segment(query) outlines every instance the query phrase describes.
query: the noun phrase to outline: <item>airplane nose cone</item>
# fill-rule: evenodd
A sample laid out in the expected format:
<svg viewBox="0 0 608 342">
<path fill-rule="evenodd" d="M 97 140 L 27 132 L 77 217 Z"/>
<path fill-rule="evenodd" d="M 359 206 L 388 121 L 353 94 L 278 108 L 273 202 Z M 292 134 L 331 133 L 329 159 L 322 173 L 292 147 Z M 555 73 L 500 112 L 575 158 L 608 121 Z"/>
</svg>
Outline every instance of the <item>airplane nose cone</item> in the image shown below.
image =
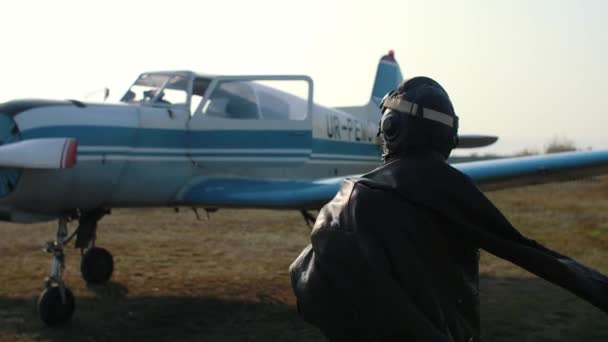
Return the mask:
<svg viewBox="0 0 608 342">
<path fill-rule="evenodd" d="M 20 140 L 18 127 L 11 116 L 0 112 L 0 145 L 2 145 L 15 142 Z M 15 188 L 21 174 L 21 170 L 13 168 L 0 167 L 0 198 L 4 197 L 12 192 Z"/>
</svg>

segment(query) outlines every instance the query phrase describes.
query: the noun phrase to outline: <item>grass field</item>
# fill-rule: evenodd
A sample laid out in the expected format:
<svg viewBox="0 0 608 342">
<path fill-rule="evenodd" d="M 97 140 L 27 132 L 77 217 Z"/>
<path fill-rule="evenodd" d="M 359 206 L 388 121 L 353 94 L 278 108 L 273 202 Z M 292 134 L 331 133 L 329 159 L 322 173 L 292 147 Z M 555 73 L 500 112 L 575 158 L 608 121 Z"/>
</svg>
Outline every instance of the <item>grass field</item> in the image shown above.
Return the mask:
<svg viewBox="0 0 608 342">
<path fill-rule="evenodd" d="M 38 321 L 35 302 L 50 268 L 50 257 L 42 251 L 43 243 L 54 236 L 55 224 L 22 225 L 0 224 L 0 341 L 48 340 L 53 341 L 171 340 L 218 341 L 325 341 L 316 329 L 301 321 L 295 312 L 295 302 L 289 283 L 287 267 L 308 242 L 309 231 L 298 212 L 227 210 L 213 214 L 210 221 L 198 221 L 189 209 L 176 213 L 169 209 L 146 209 L 142 210 L 116 210 L 100 223 L 98 245 L 109 249 L 115 256 L 115 272 L 112 282 L 107 286 L 88 288 L 79 277 L 79 250 L 68 248 L 66 281 L 77 297 L 77 312 L 70 324 L 51 330 Z M 608 316 L 566 292 L 490 255 L 482 254 L 482 325 L 484 341 L 608 341 Z M 522 232 L 556 250 L 608 274 L 608 176 L 592 180 L 530 187 L 489 193 L 490 197 Z"/>
</svg>

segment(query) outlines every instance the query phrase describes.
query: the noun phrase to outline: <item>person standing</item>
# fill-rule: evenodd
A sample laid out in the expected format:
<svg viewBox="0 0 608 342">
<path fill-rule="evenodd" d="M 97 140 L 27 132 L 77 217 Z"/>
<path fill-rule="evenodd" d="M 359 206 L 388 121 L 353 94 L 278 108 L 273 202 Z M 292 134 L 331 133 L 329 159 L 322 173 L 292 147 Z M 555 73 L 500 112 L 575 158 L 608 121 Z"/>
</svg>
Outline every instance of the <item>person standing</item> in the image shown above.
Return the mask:
<svg viewBox="0 0 608 342">
<path fill-rule="evenodd" d="M 608 313 L 608 278 L 603 275 L 520 234 L 468 177 L 449 165 L 446 160 L 458 142 L 458 119 L 448 94 L 438 82 L 426 77 L 416 77 L 404 82 L 384 98 L 379 133 L 383 141 L 383 165 L 358 179 L 346 179 L 336 197 L 321 209 L 311 235 L 311 243 L 290 266 L 291 283 L 297 299 L 299 313 L 305 320 L 321 329 L 330 341 L 480 341 L 479 278 L 479 247 L 570 291 Z"/>
</svg>

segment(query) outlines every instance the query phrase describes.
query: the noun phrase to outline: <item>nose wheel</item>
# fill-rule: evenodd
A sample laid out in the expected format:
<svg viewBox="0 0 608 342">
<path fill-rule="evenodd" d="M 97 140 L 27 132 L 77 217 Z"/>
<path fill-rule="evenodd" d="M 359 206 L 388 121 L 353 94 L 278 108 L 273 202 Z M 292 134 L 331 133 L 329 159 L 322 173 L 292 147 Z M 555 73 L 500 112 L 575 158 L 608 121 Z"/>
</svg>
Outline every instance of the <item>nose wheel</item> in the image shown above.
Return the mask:
<svg viewBox="0 0 608 342">
<path fill-rule="evenodd" d="M 38 300 L 37 307 L 40 318 L 44 323 L 50 326 L 60 325 L 68 322 L 75 312 L 75 298 L 70 289 L 65 286 L 63 278 L 65 263 L 64 246 L 76 236 L 76 247 L 82 249 L 81 270 L 82 276 L 85 281 L 92 284 L 102 284 L 108 282 L 112 275 L 114 266 L 113 257 L 106 249 L 95 247 L 95 241 L 97 222 L 103 215 L 108 214 L 107 210 L 101 209 L 87 213 L 83 213 L 79 218 L 79 227 L 68 237 L 67 217 L 60 217 L 55 241 L 47 242 L 46 251 L 53 256 L 51 272 L 45 283 L 45 287 Z"/>
<path fill-rule="evenodd" d="M 104 248 L 94 247 L 86 250 L 81 260 L 81 273 L 84 280 L 90 284 L 103 284 L 108 282 L 112 276 L 114 264 L 112 254 Z"/>
<path fill-rule="evenodd" d="M 37 303 L 38 310 L 41 320 L 49 326 L 55 326 L 67 322 L 73 315 L 75 308 L 75 299 L 70 289 L 63 286 L 63 292 L 60 286 L 48 286 L 41 294 Z"/>
</svg>

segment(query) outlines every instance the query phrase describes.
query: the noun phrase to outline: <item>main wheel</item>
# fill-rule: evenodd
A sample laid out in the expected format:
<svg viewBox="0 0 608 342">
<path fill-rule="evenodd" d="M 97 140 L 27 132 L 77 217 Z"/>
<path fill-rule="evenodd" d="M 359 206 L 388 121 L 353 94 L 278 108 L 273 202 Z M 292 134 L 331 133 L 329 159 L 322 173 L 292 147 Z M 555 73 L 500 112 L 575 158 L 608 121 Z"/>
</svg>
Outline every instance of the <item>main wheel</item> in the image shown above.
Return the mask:
<svg viewBox="0 0 608 342">
<path fill-rule="evenodd" d="M 65 292 L 65 303 L 62 299 L 60 288 L 56 286 L 46 287 L 39 297 L 37 305 L 40 318 L 44 323 L 50 326 L 53 326 L 65 323 L 72 317 L 75 309 L 75 300 L 73 294 L 68 288 L 64 288 Z"/>
<path fill-rule="evenodd" d="M 108 282 L 112 276 L 114 264 L 112 255 L 106 249 L 95 247 L 87 251 L 82 258 L 81 263 L 81 273 L 83 278 L 87 283 L 94 284 L 102 284 Z"/>
</svg>

